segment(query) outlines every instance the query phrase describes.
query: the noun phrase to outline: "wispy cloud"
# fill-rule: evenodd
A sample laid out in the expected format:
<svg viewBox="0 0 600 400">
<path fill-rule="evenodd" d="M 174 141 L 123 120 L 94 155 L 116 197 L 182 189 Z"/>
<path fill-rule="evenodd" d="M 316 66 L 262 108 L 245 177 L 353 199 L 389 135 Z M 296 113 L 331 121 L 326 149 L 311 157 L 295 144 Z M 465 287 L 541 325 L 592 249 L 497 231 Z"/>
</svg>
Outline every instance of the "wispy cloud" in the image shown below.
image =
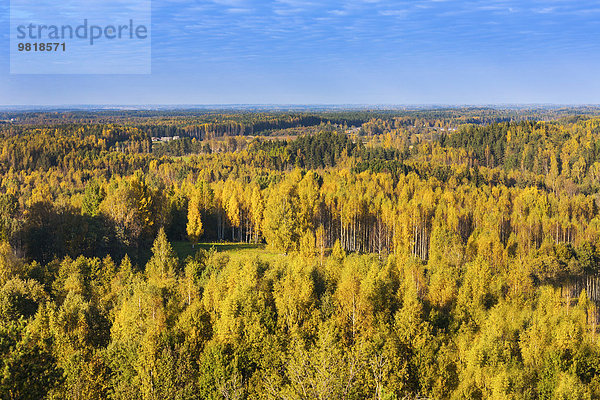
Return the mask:
<svg viewBox="0 0 600 400">
<path fill-rule="evenodd" d="M 238 82 L 250 77 L 253 70 L 257 75 L 301 77 L 307 81 L 321 75 L 324 86 L 345 74 L 355 77 L 360 73 L 376 82 L 401 82 L 407 75 L 422 76 L 452 76 L 480 65 L 525 65 L 532 70 L 546 71 L 564 60 L 575 60 L 584 66 L 592 58 L 600 56 L 599 25 L 600 3 L 596 0 L 326 0 L 153 0 L 153 68 L 160 75 L 182 80 L 201 81 L 215 71 L 225 80 Z M 76 0 L 65 0 L 77 6 Z"/>
</svg>

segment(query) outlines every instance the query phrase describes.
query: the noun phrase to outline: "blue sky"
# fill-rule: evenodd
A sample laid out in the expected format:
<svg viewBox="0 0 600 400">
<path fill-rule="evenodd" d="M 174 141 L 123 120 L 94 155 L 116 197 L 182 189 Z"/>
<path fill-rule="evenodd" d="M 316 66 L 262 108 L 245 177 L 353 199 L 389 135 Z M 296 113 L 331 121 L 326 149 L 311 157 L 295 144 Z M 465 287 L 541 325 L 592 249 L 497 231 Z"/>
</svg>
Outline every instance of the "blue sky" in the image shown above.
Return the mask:
<svg viewBox="0 0 600 400">
<path fill-rule="evenodd" d="M 9 1 L 0 0 L 0 69 L 0 105 L 129 104 L 494 104 L 517 103 L 600 104 L 600 2 L 584 0 L 520 1 L 493 0 L 481 1 L 426 0 L 406 1 L 373 0 L 327 1 L 280 0 L 274 1 L 232 0 L 192 1 L 174 0 L 154 0 L 152 4 L 152 75 L 9 75 Z"/>
</svg>

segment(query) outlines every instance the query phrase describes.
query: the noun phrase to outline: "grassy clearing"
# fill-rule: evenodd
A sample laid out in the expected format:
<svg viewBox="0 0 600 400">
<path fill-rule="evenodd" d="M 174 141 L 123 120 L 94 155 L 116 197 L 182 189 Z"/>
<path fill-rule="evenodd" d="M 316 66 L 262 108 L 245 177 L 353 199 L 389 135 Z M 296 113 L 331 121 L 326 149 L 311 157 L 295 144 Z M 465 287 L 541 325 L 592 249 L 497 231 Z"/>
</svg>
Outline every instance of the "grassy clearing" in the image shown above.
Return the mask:
<svg viewBox="0 0 600 400">
<path fill-rule="evenodd" d="M 185 260 L 186 257 L 194 255 L 200 249 L 209 251 L 213 248 L 220 253 L 228 253 L 229 255 L 244 256 L 258 256 L 262 259 L 269 261 L 284 255 L 268 250 L 264 244 L 256 244 L 242 243 L 224 242 L 202 243 L 192 246 L 192 243 L 185 241 L 179 241 L 172 243 L 173 248 L 180 260 Z"/>
</svg>

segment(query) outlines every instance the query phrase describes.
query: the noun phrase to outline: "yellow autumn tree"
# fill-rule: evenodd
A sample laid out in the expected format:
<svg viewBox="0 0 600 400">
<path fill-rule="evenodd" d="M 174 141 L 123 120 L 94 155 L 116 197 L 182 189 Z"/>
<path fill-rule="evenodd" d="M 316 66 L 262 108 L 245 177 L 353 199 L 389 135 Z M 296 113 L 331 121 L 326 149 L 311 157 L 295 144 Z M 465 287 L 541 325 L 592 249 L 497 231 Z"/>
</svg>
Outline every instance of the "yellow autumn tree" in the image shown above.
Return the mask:
<svg viewBox="0 0 600 400">
<path fill-rule="evenodd" d="M 198 243 L 198 242 L 204 231 L 203 227 L 202 218 L 200 207 L 200 203 L 201 201 L 200 196 L 196 193 L 194 193 L 191 198 L 188 206 L 188 210 L 187 219 L 188 217 L 187 227 L 186 231 L 189 238 L 194 244 Z"/>
</svg>

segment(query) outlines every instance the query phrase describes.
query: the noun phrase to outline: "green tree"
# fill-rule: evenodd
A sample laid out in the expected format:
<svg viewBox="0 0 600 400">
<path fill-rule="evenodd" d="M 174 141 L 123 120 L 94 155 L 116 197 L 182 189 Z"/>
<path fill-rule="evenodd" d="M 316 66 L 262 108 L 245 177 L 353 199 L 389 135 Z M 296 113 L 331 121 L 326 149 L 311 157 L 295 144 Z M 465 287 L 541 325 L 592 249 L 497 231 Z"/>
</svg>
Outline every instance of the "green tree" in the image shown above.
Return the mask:
<svg viewBox="0 0 600 400">
<path fill-rule="evenodd" d="M 104 197 L 104 193 L 98 182 L 94 181 L 87 185 L 85 190 L 81 208 L 82 214 L 87 215 L 94 217 L 98 215 L 100 209 L 100 205 Z"/>
</svg>

